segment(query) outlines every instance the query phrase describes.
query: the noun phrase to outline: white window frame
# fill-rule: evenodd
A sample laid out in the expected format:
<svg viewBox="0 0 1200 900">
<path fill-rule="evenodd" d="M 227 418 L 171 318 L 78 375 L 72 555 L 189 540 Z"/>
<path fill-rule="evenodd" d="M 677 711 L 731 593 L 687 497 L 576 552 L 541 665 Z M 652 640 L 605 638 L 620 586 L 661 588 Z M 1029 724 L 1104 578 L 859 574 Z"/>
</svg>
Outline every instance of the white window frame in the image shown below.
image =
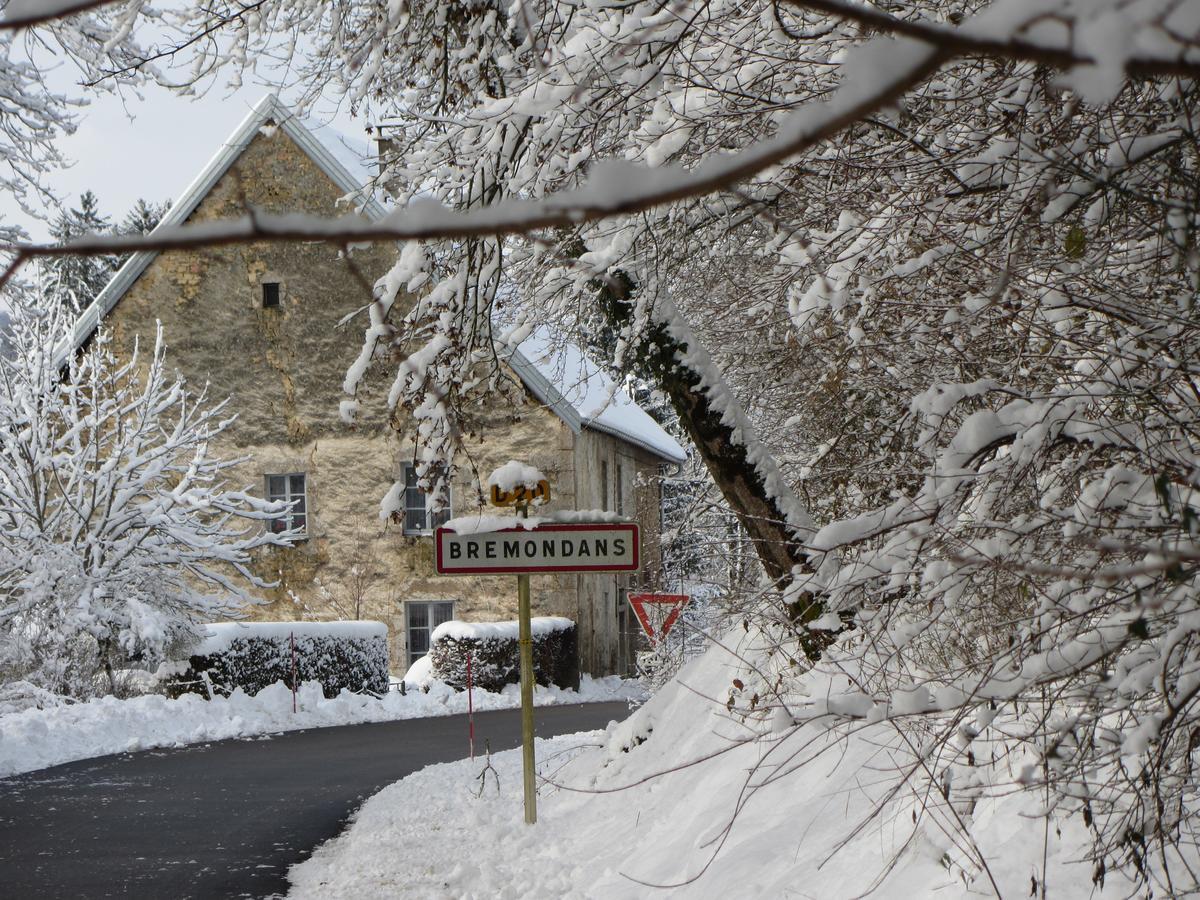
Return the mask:
<svg viewBox="0 0 1200 900">
<path fill-rule="evenodd" d="M 429 535 L 438 527 L 451 518 L 452 500 L 452 486 L 447 482 L 447 504 L 441 511 L 434 513 L 429 510 L 428 495 L 416 485 L 416 465 L 405 462 L 402 467 L 402 476 L 404 480 L 403 503 L 400 513 L 403 534 L 412 536 Z M 424 517 L 425 527 L 417 528 L 410 526 L 409 512 L 419 509 Z M 420 506 L 410 505 L 415 497 L 420 497 Z"/>
<path fill-rule="evenodd" d="M 454 600 L 447 600 L 429 599 L 431 600 L 405 601 L 404 620 L 407 659 L 410 667 L 415 661 L 428 653 L 432 643 L 431 636 L 437 626 L 454 618 Z M 425 615 L 425 625 L 412 626 L 412 614 L 418 608 L 423 608 Z M 413 632 L 423 633 L 425 648 L 418 652 L 414 649 Z"/>
<path fill-rule="evenodd" d="M 268 520 L 267 528 L 276 534 L 294 527 L 298 518 L 302 520 L 299 526 L 301 536 L 305 536 L 309 533 L 307 527 L 310 513 L 307 495 L 307 477 L 305 472 L 290 472 L 288 473 L 269 473 L 264 476 L 264 495 L 268 501 L 294 502 L 299 501 L 302 509 L 289 509 L 281 516 Z M 272 479 L 283 478 L 284 489 L 282 493 L 272 491 Z M 302 478 L 302 490 L 298 492 L 294 491 L 293 478 Z"/>
</svg>

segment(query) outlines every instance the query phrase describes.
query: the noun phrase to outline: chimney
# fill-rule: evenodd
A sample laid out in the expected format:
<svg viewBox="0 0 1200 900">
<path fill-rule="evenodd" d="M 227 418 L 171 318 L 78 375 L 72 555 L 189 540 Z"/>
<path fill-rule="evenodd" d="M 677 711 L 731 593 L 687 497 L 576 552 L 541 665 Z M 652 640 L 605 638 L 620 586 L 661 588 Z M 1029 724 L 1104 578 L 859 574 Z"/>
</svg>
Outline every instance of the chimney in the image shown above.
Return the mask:
<svg viewBox="0 0 1200 900">
<path fill-rule="evenodd" d="M 396 153 L 397 144 L 395 138 L 387 136 L 384 130 L 386 125 L 367 126 L 368 135 L 375 145 L 375 159 L 378 184 L 382 189 L 391 193 L 392 184 L 381 177 L 388 162 L 392 160 Z"/>
</svg>

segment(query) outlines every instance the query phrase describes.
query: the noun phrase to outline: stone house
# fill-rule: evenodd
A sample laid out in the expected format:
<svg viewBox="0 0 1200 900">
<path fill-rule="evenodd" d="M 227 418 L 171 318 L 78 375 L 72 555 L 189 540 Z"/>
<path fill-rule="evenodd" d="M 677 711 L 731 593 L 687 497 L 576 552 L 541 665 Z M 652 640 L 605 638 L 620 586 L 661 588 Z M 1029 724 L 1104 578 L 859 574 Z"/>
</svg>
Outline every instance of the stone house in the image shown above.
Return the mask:
<svg viewBox="0 0 1200 900">
<path fill-rule="evenodd" d="M 361 322 L 338 326 L 342 318 L 370 301 L 372 284 L 394 263 L 396 247 L 384 244 L 356 250 L 348 259 L 325 243 L 262 244 L 134 254 L 76 323 L 75 346 L 82 346 L 102 322 L 120 349 L 151 338 L 160 320 L 168 346 L 168 362 L 213 401 L 229 397 L 238 418 L 217 449 L 223 456 L 244 458 L 233 477 L 268 498 L 296 501 L 292 512 L 274 526 L 301 525 L 306 538 L 290 549 L 273 549 L 256 559 L 257 574 L 277 582 L 250 615 L 265 620 L 373 618 L 389 624 L 393 669 L 400 673 L 427 649 L 430 630 L 443 620 L 491 621 L 516 618 L 516 588 L 513 576 L 450 578 L 434 575 L 431 531 L 447 514 L 432 514 L 413 476 L 412 427 L 401 412 L 389 418 L 382 396 L 364 396 L 360 418 L 350 427 L 339 416 L 342 377 L 361 346 Z M 582 669 L 597 675 L 629 670 L 636 622 L 623 597 L 632 586 L 656 588 L 660 577 L 658 473 L 685 458 L 681 447 L 576 349 L 558 347 L 537 333 L 505 357 L 512 388 L 487 399 L 468 449 L 456 463 L 450 501 L 455 516 L 477 509 L 485 502 L 479 479 L 511 458 L 539 467 L 552 483 L 551 509 L 603 509 L 623 513 L 641 524 L 643 569 L 635 575 L 546 575 L 533 577 L 534 614 L 566 616 L 577 621 Z M 361 161 L 327 129 L 311 129 L 271 95 L 259 102 L 170 209 L 160 227 L 240 216 L 248 203 L 259 210 L 332 216 L 344 212 L 343 198 L 361 187 Z M 379 502 L 394 483 L 405 482 L 403 514 L 381 524 Z M 370 383 L 386 385 L 396 360 L 390 360 Z M 386 214 L 379 202 L 369 201 L 362 212 L 374 218 Z"/>
</svg>

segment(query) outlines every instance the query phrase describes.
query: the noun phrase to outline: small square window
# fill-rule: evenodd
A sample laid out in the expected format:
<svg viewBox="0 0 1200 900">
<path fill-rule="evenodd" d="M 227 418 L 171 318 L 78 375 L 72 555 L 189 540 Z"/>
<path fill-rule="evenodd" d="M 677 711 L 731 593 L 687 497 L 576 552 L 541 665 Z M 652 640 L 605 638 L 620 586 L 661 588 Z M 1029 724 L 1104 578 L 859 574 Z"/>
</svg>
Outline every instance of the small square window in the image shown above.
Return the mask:
<svg viewBox="0 0 1200 900">
<path fill-rule="evenodd" d="M 410 463 L 405 463 L 403 472 L 405 481 L 403 520 L 403 533 L 408 534 L 428 534 L 445 523 L 450 518 L 449 495 L 447 499 L 447 506 L 436 513 L 428 510 L 428 495 L 419 487 L 416 467 Z"/>
<path fill-rule="evenodd" d="M 276 282 L 266 282 L 261 284 L 262 290 L 262 308 L 272 308 L 280 306 L 280 284 Z"/>
<path fill-rule="evenodd" d="M 268 525 L 273 534 L 295 529 L 305 532 L 307 523 L 306 480 L 304 473 L 266 475 L 267 497 L 268 501 L 290 503 L 290 508 L 283 516 L 269 520 Z"/>
</svg>

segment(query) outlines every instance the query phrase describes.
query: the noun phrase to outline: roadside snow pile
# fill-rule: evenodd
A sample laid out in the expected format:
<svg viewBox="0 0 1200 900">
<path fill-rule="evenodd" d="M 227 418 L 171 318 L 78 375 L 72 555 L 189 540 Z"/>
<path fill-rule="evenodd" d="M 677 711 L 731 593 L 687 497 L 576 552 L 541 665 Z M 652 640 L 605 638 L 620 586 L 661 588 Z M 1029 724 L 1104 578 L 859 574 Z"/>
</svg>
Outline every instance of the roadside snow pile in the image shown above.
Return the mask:
<svg viewBox="0 0 1200 900">
<path fill-rule="evenodd" d="M 783 707 L 757 706 L 762 715 L 744 718 L 727 713 L 725 698 L 748 705 L 747 664 L 767 672 L 771 661 L 741 646 L 737 658 L 717 647 L 693 663 L 629 719 L 604 731 L 541 742 L 537 750 L 541 780 L 537 826 L 522 826 L 520 753 L 496 754 L 479 797 L 483 759 L 432 766 L 391 786 L 365 804 L 349 830 L 291 870 L 292 898 L 465 897 L 643 898 L 666 886 L 672 898 L 751 897 L 895 897 L 939 899 L 966 895 L 1028 896 L 1032 885 L 1061 900 L 1131 896 L 1135 887 L 1113 871 L 1097 886 L 1089 863 L 1079 863 L 1089 842 L 1082 816 L 1055 813 L 1044 819 L 1044 793 L 1003 787 L 989 788 L 986 773 L 1021 767 L 1022 759 L 980 765 L 974 782 L 932 785 L 924 767 L 938 768 L 940 760 L 919 761 L 913 735 L 886 721 L 869 724 L 846 736 L 815 722 L 798 725 Z M 808 698 L 794 697 L 798 706 L 849 690 L 845 676 L 815 673 L 807 678 Z"/>
<path fill-rule="evenodd" d="M 124 700 L 108 697 L 79 704 L 43 709 L 28 709 L 0 717 L 0 777 L 97 756 L 302 729 L 467 713 L 467 695 L 434 681 L 428 692 L 390 693 L 381 698 L 344 692 L 331 700 L 324 697 L 320 684 L 306 681 L 297 693 L 297 711 L 293 714 L 291 689 L 278 682 L 252 697 L 237 689 L 229 698 L 218 697 L 210 701 L 189 693 L 173 700 L 157 694 Z M 585 676 L 579 692 L 539 687 L 534 691 L 536 706 L 619 700 L 642 700 L 645 695 L 642 685 L 613 676 L 597 679 Z M 472 694 L 476 712 L 519 707 L 519 690 L 513 685 L 498 694 L 477 690 Z"/>
</svg>

